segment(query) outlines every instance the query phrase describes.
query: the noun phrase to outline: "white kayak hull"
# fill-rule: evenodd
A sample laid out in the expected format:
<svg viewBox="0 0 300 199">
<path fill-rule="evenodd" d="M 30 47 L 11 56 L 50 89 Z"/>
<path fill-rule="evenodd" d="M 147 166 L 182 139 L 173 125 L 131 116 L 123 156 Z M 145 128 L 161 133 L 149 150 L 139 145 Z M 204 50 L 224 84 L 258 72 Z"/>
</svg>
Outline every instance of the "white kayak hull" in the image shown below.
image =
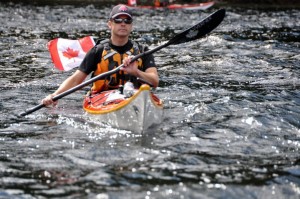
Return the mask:
<svg viewBox="0 0 300 199">
<path fill-rule="evenodd" d="M 105 107 L 96 103 L 92 104 L 84 103 L 84 108 L 90 116 L 92 116 L 94 121 L 111 125 L 113 127 L 139 133 L 144 131 L 153 125 L 161 123 L 163 116 L 163 106 L 162 102 L 158 98 L 153 96 L 148 85 L 143 85 L 136 92 L 133 96 L 129 98 L 125 98 L 121 99 L 117 97 L 116 99 L 109 101 L 110 107 Z M 114 100 L 118 101 L 118 103 L 114 104 Z"/>
</svg>

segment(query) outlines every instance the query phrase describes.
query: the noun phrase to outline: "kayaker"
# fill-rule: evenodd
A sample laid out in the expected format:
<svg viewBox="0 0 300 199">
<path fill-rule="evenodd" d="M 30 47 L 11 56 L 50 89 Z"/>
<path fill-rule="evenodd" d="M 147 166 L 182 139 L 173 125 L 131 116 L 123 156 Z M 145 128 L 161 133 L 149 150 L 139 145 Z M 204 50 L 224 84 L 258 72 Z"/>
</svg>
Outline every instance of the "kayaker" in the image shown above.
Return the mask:
<svg viewBox="0 0 300 199">
<path fill-rule="evenodd" d="M 157 87 L 159 82 L 159 79 L 154 58 L 152 54 L 145 56 L 137 61 L 130 63 L 132 56 L 148 49 L 148 47 L 142 46 L 135 42 L 129 39 L 130 34 L 133 28 L 133 18 L 131 9 L 125 5 L 116 5 L 111 11 L 107 24 L 111 32 L 111 38 L 106 42 L 101 42 L 93 47 L 86 55 L 78 69 L 60 85 L 58 89 L 53 93 L 41 100 L 44 105 L 56 105 L 57 101 L 52 100 L 53 97 L 83 82 L 89 74 L 93 73 L 94 76 L 107 71 L 107 70 L 115 68 L 123 63 L 125 65 L 118 74 L 115 74 L 105 79 L 94 82 L 92 89 L 92 92 L 99 92 L 103 90 L 115 88 L 123 84 L 128 80 L 135 82 L 137 77 L 142 79 Z"/>
<path fill-rule="evenodd" d="M 170 2 L 170 0 L 154 0 L 154 6 L 157 7 L 166 7 Z"/>
</svg>

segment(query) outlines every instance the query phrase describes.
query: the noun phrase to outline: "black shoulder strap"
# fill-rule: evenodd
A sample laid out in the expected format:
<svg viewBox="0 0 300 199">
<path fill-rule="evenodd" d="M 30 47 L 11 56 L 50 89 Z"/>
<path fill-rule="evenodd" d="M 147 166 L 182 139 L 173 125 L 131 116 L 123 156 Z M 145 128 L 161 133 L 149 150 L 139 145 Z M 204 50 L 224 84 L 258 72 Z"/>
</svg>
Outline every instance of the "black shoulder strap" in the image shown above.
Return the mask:
<svg viewBox="0 0 300 199">
<path fill-rule="evenodd" d="M 104 44 L 109 42 L 109 39 L 99 39 L 98 41 L 97 39 L 96 45 L 100 44 Z"/>
<path fill-rule="evenodd" d="M 98 39 L 95 45 L 97 57 L 97 63 L 99 63 L 102 57 L 102 53 L 104 48 L 107 42 L 108 44 L 109 40 L 110 39 L 100 39 L 99 41 Z"/>
<path fill-rule="evenodd" d="M 109 39 L 99 39 L 98 41 L 97 39 L 95 46 L 94 46 L 96 53 L 95 51 L 96 55 L 96 58 L 95 63 L 99 63 L 101 61 L 102 57 L 102 55 L 105 44 L 109 42 Z M 94 73 L 93 71 L 92 77 L 94 77 Z"/>
<path fill-rule="evenodd" d="M 101 48 L 101 53 L 102 55 L 102 51 L 106 43 L 107 45 L 109 41 L 109 39 L 101 39 L 97 41 L 95 45 L 97 53 Z"/>
<path fill-rule="evenodd" d="M 136 41 L 133 41 L 133 47 L 135 56 L 136 55 L 139 53 L 143 53 L 145 51 L 145 47 L 147 46 L 141 44 Z"/>
</svg>

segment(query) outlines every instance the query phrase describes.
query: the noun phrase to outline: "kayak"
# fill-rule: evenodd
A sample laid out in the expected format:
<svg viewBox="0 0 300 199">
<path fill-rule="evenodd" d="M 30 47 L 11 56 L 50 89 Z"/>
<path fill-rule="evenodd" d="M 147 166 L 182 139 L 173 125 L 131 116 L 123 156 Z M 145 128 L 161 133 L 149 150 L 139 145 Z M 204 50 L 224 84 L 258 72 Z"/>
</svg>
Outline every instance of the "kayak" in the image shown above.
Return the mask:
<svg viewBox="0 0 300 199">
<path fill-rule="evenodd" d="M 214 2 L 205 2 L 207 3 L 191 4 L 171 4 L 166 7 L 169 9 L 176 9 L 193 10 L 205 10 L 209 8 L 214 5 Z"/>
<path fill-rule="evenodd" d="M 214 2 L 205 2 L 207 3 L 190 4 L 170 4 L 166 6 L 142 6 L 144 5 L 138 6 L 140 5 L 135 6 L 131 5 L 126 5 L 129 7 L 133 9 L 168 9 L 173 10 L 177 9 L 188 10 L 205 10 L 209 8 L 214 5 Z"/>
<path fill-rule="evenodd" d="M 93 94 L 89 94 L 84 98 L 83 107 L 87 114 L 92 117 L 93 121 L 107 124 L 115 128 L 132 131 L 133 132 L 141 133 L 146 130 L 153 125 L 161 123 L 163 114 L 163 102 L 155 95 L 150 91 L 150 86 L 144 83 L 139 89 L 135 89 L 133 94 L 131 97 L 127 97 L 121 93 L 118 89 L 105 91 L 99 93 Z"/>
</svg>

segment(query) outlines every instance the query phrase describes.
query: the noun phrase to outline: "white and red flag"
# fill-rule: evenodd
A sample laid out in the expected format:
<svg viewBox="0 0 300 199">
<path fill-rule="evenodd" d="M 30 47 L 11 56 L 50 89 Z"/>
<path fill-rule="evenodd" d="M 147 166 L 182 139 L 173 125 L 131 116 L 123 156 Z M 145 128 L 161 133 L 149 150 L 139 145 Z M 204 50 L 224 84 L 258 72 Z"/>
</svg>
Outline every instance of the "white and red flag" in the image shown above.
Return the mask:
<svg viewBox="0 0 300 199">
<path fill-rule="evenodd" d="M 67 71 L 79 66 L 88 51 L 94 46 L 95 46 L 95 42 L 91 36 L 86 36 L 88 37 L 81 38 L 77 40 L 73 40 L 60 38 L 57 38 L 48 42 L 48 48 L 53 62 L 56 68 L 60 70 L 62 70 Z"/>
</svg>

